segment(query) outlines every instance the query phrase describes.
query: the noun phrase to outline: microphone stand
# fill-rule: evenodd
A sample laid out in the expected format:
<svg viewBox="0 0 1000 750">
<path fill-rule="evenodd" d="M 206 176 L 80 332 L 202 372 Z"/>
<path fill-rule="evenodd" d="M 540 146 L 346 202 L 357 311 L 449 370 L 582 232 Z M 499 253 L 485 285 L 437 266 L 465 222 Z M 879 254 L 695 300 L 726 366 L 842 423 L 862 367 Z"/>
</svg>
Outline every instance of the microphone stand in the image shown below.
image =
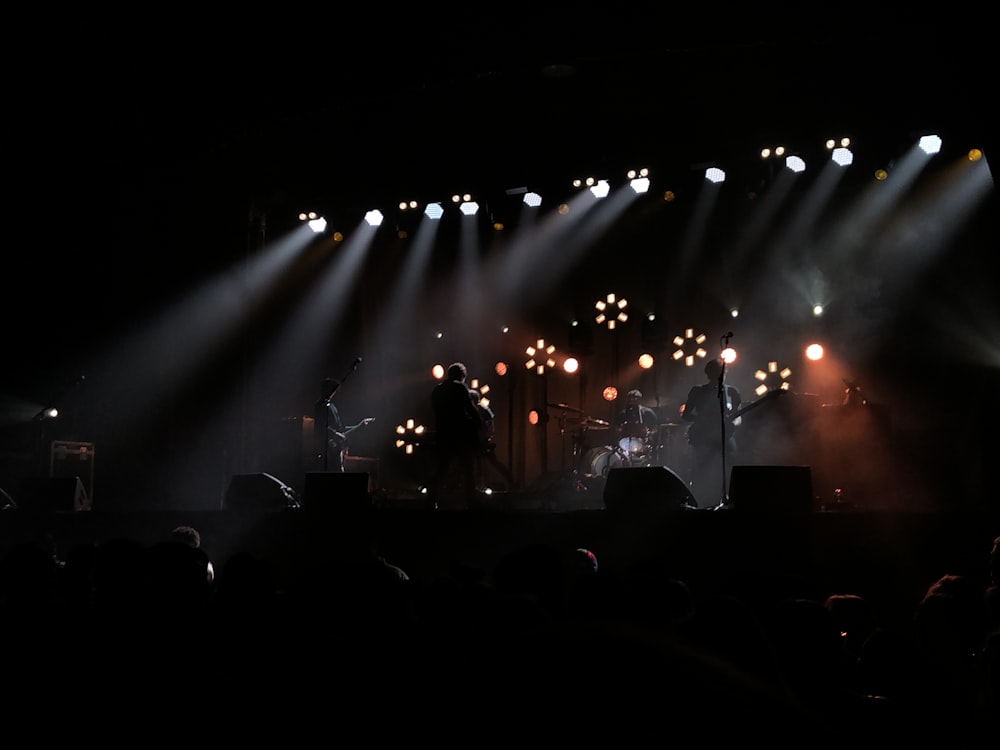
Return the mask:
<svg viewBox="0 0 1000 750">
<path fill-rule="evenodd" d="M 727 478 L 726 474 L 727 466 L 726 458 L 727 454 L 727 389 L 725 384 L 726 362 L 722 357 L 722 364 L 718 380 L 718 387 L 717 396 L 719 400 L 720 428 L 721 484 L 721 496 L 720 507 L 724 507 L 728 504 L 727 483 Z M 729 340 L 732 334 L 726 334 L 723 338 L 724 342 L 723 349 L 727 348 Z"/>
<path fill-rule="evenodd" d="M 330 441 L 329 431 L 330 423 L 330 403 L 333 397 L 339 388 L 356 369 L 361 362 L 361 357 L 354 360 L 350 368 L 339 381 L 337 381 L 329 394 L 323 398 L 324 414 L 324 426 L 325 448 L 323 453 L 324 457 L 324 471 L 329 471 L 329 463 Z"/>
</svg>

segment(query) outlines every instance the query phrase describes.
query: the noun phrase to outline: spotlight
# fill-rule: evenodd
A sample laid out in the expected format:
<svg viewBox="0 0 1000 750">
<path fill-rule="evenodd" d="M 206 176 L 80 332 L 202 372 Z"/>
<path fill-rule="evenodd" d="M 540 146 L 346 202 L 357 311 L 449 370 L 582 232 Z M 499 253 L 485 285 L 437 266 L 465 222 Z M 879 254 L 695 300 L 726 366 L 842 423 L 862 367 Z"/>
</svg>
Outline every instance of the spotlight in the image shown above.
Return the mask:
<svg viewBox="0 0 1000 750">
<path fill-rule="evenodd" d="M 841 167 L 849 166 L 853 161 L 853 153 L 847 148 L 843 147 L 839 147 L 832 150 L 832 160 Z"/>
<path fill-rule="evenodd" d="M 937 154 L 941 150 L 942 141 L 940 137 L 936 135 L 925 135 L 920 138 L 919 142 L 919 146 L 926 154 L 931 155 Z"/>
<path fill-rule="evenodd" d="M 724 182 L 726 177 L 726 173 L 718 167 L 708 167 L 705 172 L 705 179 L 715 184 L 719 184 Z"/>
<path fill-rule="evenodd" d="M 786 168 L 795 173 L 800 173 L 804 171 L 806 167 L 805 162 L 799 156 L 791 155 L 787 157 L 785 162 Z"/>
</svg>

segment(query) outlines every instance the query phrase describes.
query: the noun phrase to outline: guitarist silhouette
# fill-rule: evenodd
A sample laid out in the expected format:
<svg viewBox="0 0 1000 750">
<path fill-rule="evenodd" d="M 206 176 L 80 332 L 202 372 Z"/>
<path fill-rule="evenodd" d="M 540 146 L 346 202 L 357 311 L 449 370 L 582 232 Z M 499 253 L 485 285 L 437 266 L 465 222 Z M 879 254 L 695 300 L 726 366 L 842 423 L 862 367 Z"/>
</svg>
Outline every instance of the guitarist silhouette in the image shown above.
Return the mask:
<svg viewBox="0 0 1000 750">
<path fill-rule="evenodd" d="M 721 502 L 725 503 L 725 458 L 737 455 L 736 427 L 740 426 L 742 398 L 738 390 L 724 381 L 725 369 L 721 360 L 713 359 L 707 362 L 704 369 L 707 381 L 691 388 L 681 409 L 682 420 L 689 425 L 687 433 L 688 442 L 691 449 L 691 461 L 689 482 L 693 495 L 699 503 L 715 505 L 721 496 Z"/>
<path fill-rule="evenodd" d="M 374 421 L 372 417 L 365 418 L 355 425 L 348 426 L 344 424 L 339 411 L 332 399 L 341 382 L 334 378 L 324 378 L 321 389 L 321 397 L 314 406 L 314 431 L 316 447 L 315 457 L 321 461 L 323 471 L 344 472 L 344 455 L 347 448 L 349 435 L 355 430 Z"/>
</svg>

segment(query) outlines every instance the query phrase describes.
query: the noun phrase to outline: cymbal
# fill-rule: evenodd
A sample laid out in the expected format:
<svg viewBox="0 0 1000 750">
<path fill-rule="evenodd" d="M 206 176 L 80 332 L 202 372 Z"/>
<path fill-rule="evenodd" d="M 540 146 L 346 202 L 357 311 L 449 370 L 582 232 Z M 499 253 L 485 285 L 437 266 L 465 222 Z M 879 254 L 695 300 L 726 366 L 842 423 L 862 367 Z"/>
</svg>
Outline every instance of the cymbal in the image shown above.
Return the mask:
<svg viewBox="0 0 1000 750">
<path fill-rule="evenodd" d="M 584 410 L 573 407 L 568 404 L 564 403 L 548 403 L 547 407 L 559 409 L 566 411 L 570 411 L 582 414 Z"/>
<path fill-rule="evenodd" d="M 589 417 L 585 417 L 581 418 L 571 418 L 568 421 L 588 429 L 601 430 L 610 428 L 610 423 L 604 420 L 596 419 Z"/>
</svg>

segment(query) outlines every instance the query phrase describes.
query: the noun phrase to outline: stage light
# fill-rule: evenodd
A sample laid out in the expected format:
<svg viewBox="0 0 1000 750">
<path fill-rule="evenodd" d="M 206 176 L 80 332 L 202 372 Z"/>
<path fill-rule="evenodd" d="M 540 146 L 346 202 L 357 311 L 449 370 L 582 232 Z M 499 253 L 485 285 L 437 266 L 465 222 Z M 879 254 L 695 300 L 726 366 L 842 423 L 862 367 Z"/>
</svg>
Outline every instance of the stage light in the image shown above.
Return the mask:
<svg viewBox="0 0 1000 750">
<path fill-rule="evenodd" d="M 368 211 L 365 215 L 365 220 L 371 227 L 379 227 L 383 221 L 384 217 L 380 210 L 376 209 Z"/>
<path fill-rule="evenodd" d="M 398 436 L 395 442 L 395 446 L 400 449 L 407 455 L 412 455 L 415 446 L 419 444 L 419 438 L 424 434 L 425 430 L 424 425 L 418 425 L 413 418 L 408 418 L 404 424 L 397 425 L 395 431 Z"/>
<path fill-rule="evenodd" d="M 435 221 L 440 219 L 443 214 L 443 208 L 440 203 L 436 202 L 432 203 L 428 203 L 424 210 L 424 214 L 427 218 Z"/>
<path fill-rule="evenodd" d="M 595 304 L 595 308 L 598 312 L 595 320 L 599 326 L 606 323 L 609 330 L 614 330 L 618 322 L 623 323 L 628 321 L 628 315 L 624 310 L 628 303 L 625 298 L 616 298 L 615 293 L 608 293 L 606 300 L 598 300 Z M 617 308 L 618 312 L 615 314 L 613 309 L 611 315 L 607 314 L 608 307 Z"/>
<path fill-rule="evenodd" d="M 643 194 L 648 191 L 650 184 L 647 167 L 639 170 L 629 170 L 627 176 L 630 186 L 635 193 L 639 194 Z"/>
<path fill-rule="evenodd" d="M 938 136 L 934 134 L 922 136 L 919 141 L 919 146 L 926 154 L 931 155 L 939 153 L 942 143 L 942 139 Z"/>
<path fill-rule="evenodd" d="M 842 147 L 833 149 L 831 158 L 833 162 L 842 167 L 849 166 L 853 161 L 853 154 L 849 149 Z"/>
<path fill-rule="evenodd" d="M 299 220 L 305 222 L 313 232 L 319 234 L 326 230 L 327 223 L 325 218 L 316 213 L 316 212 L 302 212 L 298 216 Z"/>
<path fill-rule="evenodd" d="M 785 163 L 786 167 L 791 171 L 795 173 L 800 173 L 804 171 L 806 167 L 804 160 L 794 154 L 787 157 Z"/>
<path fill-rule="evenodd" d="M 693 328 L 687 328 L 682 335 L 678 335 L 674 337 L 673 342 L 676 348 L 672 356 L 675 361 L 683 361 L 686 367 L 693 366 L 696 360 L 705 358 L 708 352 L 702 347 L 707 338 L 706 334 L 701 333 L 696 336 Z"/>
<path fill-rule="evenodd" d="M 726 177 L 726 173 L 718 167 L 708 167 L 705 172 L 705 179 L 712 183 L 719 184 L 724 182 Z"/>
</svg>

